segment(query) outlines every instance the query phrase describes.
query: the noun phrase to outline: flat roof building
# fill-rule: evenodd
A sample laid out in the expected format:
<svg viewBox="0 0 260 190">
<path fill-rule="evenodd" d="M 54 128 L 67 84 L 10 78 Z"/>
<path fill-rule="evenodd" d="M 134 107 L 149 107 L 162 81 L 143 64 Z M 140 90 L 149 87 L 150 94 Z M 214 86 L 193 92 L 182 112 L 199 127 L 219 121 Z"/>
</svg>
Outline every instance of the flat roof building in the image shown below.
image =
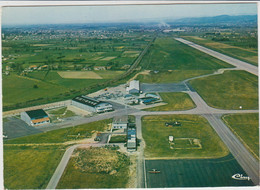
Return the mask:
<svg viewBox="0 0 260 190">
<path fill-rule="evenodd" d="M 126 88 L 126 91 L 131 94 L 132 93 L 139 93 L 140 91 L 140 84 L 138 80 L 132 80 L 131 82 L 130 80 L 129 87 Z"/>
<path fill-rule="evenodd" d="M 34 110 L 26 111 L 21 113 L 21 119 L 27 123 L 28 125 L 35 126 L 46 124 L 50 123 L 50 119 L 46 112 L 42 109 L 36 109 L 38 110 Z"/>
<path fill-rule="evenodd" d="M 100 101 L 93 98 L 91 98 L 87 96 L 81 95 L 82 96 L 78 96 L 72 99 L 72 105 L 73 105 L 81 109 L 92 112 L 100 113 L 110 111 L 114 110 L 113 109 L 113 105 L 107 102 Z"/>
<path fill-rule="evenodd" d="M 116 116 L 113 118 L 112 129 L 126 129 L 128 125 L 128 116 L 126 115 L 122 116 Z"/>
</svg>

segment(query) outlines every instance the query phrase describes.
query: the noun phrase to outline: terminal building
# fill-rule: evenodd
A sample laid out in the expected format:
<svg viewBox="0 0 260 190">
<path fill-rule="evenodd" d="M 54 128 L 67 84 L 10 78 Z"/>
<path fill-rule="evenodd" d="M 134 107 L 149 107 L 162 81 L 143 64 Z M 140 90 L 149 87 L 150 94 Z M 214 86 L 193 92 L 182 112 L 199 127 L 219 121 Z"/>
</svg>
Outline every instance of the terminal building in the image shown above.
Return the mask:
<svg viewBox="0 0 260 190">
<path fill-rule="evenodd" d="M 82 96 L 78 96 L 72 99 L 72 105 L 84 110 L 91 112 L 101 113 L 104 112 L 113 111 L 113 107 L 112 104 L 94 99 L 87 96 L 81 95 Z"/>
<path fill-rule="evenodd" d="M 140 93 L 140 84 L 138 80 L 133 80 L 129 83 L 129 87 L 126 88 L 126 92 L 130 94 L 139 93 Z"/>
<path fill-rule="evenodd" d="M 46 112 L 42 109 L 36 109 L 38 110 L 34 110 L 26 111 L 21 113 L 21 119 L 27 123 L 29 125 L 33 126 L 37 126 L 46 124 L 50 123 L 50 119 Z"/>
</svg>

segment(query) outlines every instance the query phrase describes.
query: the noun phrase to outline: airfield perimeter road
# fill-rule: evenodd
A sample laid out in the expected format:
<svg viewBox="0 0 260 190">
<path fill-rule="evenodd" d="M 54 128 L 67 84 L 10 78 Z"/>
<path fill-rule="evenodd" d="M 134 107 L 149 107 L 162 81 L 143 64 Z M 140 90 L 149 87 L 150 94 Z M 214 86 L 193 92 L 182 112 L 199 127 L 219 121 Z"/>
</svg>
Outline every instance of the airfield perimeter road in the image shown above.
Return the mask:
<svg viewBox="0 0 260 190">
<path fill-rule="evenodd" d="M 220 53 L 205 47 L 199 45 L 187 40 L 180 38 L 175 38 L 176 40 L 196 49 L 212 56 L 223 61 L 235 66 L 240 69 L 251 73 L 255 75 L 258 75 L 258 67 L 257 67 L 246 62 L 242 61 L 239 60 L 226 55 Z"/>
<path fill-rule="evenodd" d="M 97 147 L 101 147 L 107 144 L 105 143 L 94 143 L 90 144 L 80 144 L 74 145 L 68 148 L 64 154 L 58 166 L 55 171 L 46 188 L 47 189 L 55 189 L 58 184 L 59 181 L 62 176 L 63 173 L 69 161 L 72 154 L 75 149 L 80 147 L 84 148 Z M 115 144 L 111 144 L 109 145 L 113 145 Z"/>
</svg>

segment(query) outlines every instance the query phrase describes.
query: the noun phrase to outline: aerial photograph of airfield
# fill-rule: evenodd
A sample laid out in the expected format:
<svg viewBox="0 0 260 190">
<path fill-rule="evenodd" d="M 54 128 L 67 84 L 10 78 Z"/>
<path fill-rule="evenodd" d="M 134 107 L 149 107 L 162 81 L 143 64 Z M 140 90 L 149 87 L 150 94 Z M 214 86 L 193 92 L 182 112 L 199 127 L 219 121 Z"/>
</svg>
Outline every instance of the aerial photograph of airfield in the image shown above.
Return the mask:
<svg viewBox="0 0 260 190">
<path fill-rule="evenodd" d="M 4 7 L 2 11 L 2 71 L 3 181 L 5 189 L 80 189 L 113 188 L 165 188 L 259 186 L 259 116 L 258 93 L 258 52 L 257 3 L 235 4 L 173 4 L 169 5 L 67 6 L 32 7 Z"/>
</svg>

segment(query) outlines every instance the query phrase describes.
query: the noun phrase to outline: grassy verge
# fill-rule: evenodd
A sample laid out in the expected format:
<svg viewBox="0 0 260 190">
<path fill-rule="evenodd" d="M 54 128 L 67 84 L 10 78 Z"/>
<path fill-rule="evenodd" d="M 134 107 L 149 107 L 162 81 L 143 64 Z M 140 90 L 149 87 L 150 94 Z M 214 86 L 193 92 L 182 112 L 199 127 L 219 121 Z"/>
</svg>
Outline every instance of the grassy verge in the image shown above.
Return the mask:
<svg viewBox="0 0 260 190">
<path fill-rule="evenodd" d="M 147 75 L 143 74 L 138 75 L 136 79 L 139 80 L 144 83 L 167 83 L 180 82 L 186 79 L 190 78 L 207 74 L 213 73 L 213 71 L 211 70 L 174 70 L 170 71 L 161 71 L 158 73 L 151 73 Z"/>
<path fill-rule="evenodd" d="M 258 109 L 258 80 L 257 76 L 255 76 L 245 71 L 225 71 L 224 74 L 206 77 L 192 80 L 190 83 L 202 97 L 207 103 L 209 105 L 216 108 L 227 109 L 241 109 L 240 106 L 242 106 L 242 109 Z"/>
<path fill-rule="evenodd" d="M 56 109 L 54 110 L 48 111 L 48 113 L 53 115 L 51 118 L 54 120 L 58 118 L 64 118 L 71 117 L 76 115 L 75 113 L 67 109 L 67 107 L 65 107 L 63 108 Z"/>
<path fill-rule="evenodd" d="M 65 150 L 60 146 L 42 146 L 32 147 L 4 146 L 4 185 L 6 189 L 44 189 L 47 185 L 59 162 Z"/>
<path fill-rule="evenodd" d="M 128 174 L 129 170 L 130 160 L 126 155 L 117 151 L 106 148 L 91 148 L 89 149 L 79 149 L 74 152 L 74 156 L 72 156 L 64 173 L 57 187 L 59 189 L 68 189 L 91 188 L 125 188 L 127 184 L 128 180 Z"/>
<path fill-rule="evenodd" d="M 14 139 L 5 141 L 6 144 L 16 144 L 21 143 L 19 144 L 32 143 L 61 143 L 72 140 L 79 140 L 85 138 L 91 137 L 94 132 L 99 131 L 104 131 L 109 123 L 111 123 L 111 119 L 106 119 L 108 120 L 104 120 L 90 123 L 68 128 L 60 129 L 43 133 L 38 134 Z"/>
<path fill-rule="evenodd" d="M 115 135 L 113 136 L 112 136 L 109 142 L 110 143 L 125 143 L 127 140 L 126 135 Z"/>
<path fill-rule="evenodd" d="M 226 115 L 221 118 L 225 121 L 225 122 L 237 136 L 241 139 L 243 143 L 245 143 L 251 152 L 253 152 L 254 156 L 258 158 L 259 160 L 259 115 L 256 113 L 252 113 L 250 114 L 242 114 Z"/>
<path fill-rule="evenodd" d="M 151 108 L 146 109 L 144 110 L 151 111 L 164 111 L 181 110 L 186 110 L 191 109 L 195 107 L 196 107 L 194 103 L 191 99 L 188 94 L 180 92 L 177 92 L 173 93 L 159 93 L 163 101 L 167 103 L 166 105 L 159 106 Z"/>
<path fill-rule="evenodd" d="M 160 157 L 169 159 L 173 158 L 215 158 L 225 156 L 229 152 L 227 148 L 209 124 L 206 119 L 200 116 L 194 115 L 174 115 L 172 116 L 165 115 L 161 116 L 145 116 L 142 120 L 142 132 L 146 145 L 145 150 L 145 154 L 146 158 L 160 158 Z M 171 149 L 169 142 L 169 136 L 174 136 L 174 138 L 192 138 L 199 139 L 202 149 Z M 182 126 L 180 127 L 165 127 L 165 123 L 170 121 L 177 121 L 181 122 Z"/>
</svg>

